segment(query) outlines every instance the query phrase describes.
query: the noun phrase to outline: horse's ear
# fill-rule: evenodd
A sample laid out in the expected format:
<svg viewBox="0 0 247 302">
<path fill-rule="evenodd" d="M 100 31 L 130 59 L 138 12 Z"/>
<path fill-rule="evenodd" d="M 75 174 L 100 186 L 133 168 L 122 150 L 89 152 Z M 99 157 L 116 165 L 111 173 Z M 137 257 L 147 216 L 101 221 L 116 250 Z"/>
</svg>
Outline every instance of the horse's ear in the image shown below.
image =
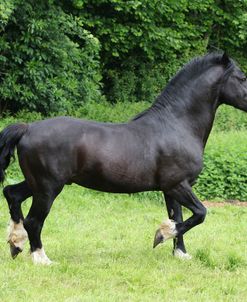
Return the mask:
<svg viewBox="0 0 247 302">
<path fill-rule="evenodd" d="M 226 66 L 230 63 L 230 59 L 225 51 L 223 55 L 222 54 L 221 63 L 225 66 Z"/>
</svg>

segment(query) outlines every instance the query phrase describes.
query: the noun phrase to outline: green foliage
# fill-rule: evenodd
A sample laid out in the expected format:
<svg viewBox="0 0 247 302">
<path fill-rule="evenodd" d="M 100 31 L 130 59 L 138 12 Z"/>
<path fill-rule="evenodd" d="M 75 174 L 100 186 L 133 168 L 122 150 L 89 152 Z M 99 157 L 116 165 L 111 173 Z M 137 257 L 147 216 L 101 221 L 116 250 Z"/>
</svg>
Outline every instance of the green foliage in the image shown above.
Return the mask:
<svg viewBox="0 0 247 302">
<path fill-rule="evenodd" d="M 112 69 L 108 70 L 107 78 L 109 79 L 108 84 L 104 86 L 105 88 L 105 92 L 109 100 L 113 102 L 139 102 L 144 100 L 150 104 L 160 93 L 163 89 L 169 80 L 176 72 L 180 67 L 181 61 L 174 61 L 172 65 L 160 63 L 142 63 L 135 59 L 130 59 L 123 63 L 121 71 Z"/>
<path fill-rule="evenodd" d="M 190 58 L 197 54 L 202 54 L 205 50 L 205 42 L 202 37 L 207 25 L 199 26 L 191 19 L 190 14 L 193 14 L 194 9 L 192 4 L 185 1 L 152 1 L 146 0 L 140 1 L 102 0 L 104 1 L 93 0 L 89 1 L 73 1 L 74 6 L 78 11 L 78 15 L 88 30 L 92 31 L 99 40 L 102 46 L 101 56 L 104 69 L 104 91 L 110 101 L 138 101 L 143 100 L 150 101 L 157 95 L 171 76 L 175 73 L 178 68 Z M 203 5 L 204 9 L 210 7 L 211 1 L 207 0 Z M 199 10 L 203 6 L 197 5 Z"/>
<path fill-rule="evenodd" d="M 237 109 L 226 105 L 222 105 L 217 111 L 216 116 L 214 128 L 213 127 L 214 131 L 219 131 L 240 130 L 247 130 L 247 119 L 246 112 L 244 112 L 240 110 L 235 110 Z"/>
<path fill-rule="evenodd" d="M 197 182 L 196 189 L 200 196 L 203 200 L 208 199 L 212 200 L 218 197 L 222 199 L 232 199 L 247 200 L 247 171 L 246 167 L 247 157 L 246 141 L 247 137 L 247 131 L 242 132 L 238 132 L 218 133 L 211 136 L 205 151 L 204 160 L 204 169 Z"/>
<path fill-rule="evenodd" d="M 246 29 L 247 25 L 247 0 L 239 0 L 235 1 L 229 0 L 220 1 L 215 1 L 212 19 L 212 25 L 210 35 L 210 41 L 213 45 L 217 47 L 225 50 L 237 60 L 241 65 L 246 72 L 247 70 L 247 61 L 246 57 L 247 35 Z"/>
<path fill-rule="evenodd" d="M 103 88 L 108 100 L 115 101 L 150 101 L 161 91 L 167 82 L 185 62 L 197 55 L 201 55 L 209 50 L 222 49 L 226 51 L 241 63 L 247 71 L 247 62 L 245 54 L 246 45 L 247 1 L 235 1 L 231 0 L 223 1 L 208 0 L 204 1 L 192 0 L 177 1 L 173 0 L 165 1 L 136 0 L 132 1 L 112 0 L 73 0 L 70 7 L 78 15 L 84 26 L 98 38 L 101 44 L 101 61 L 103 65 Z"/>
<path fill-rule="evenodd" d="M 138 102 L 134 103 L 128 102 L 119 102 L 113 105 L 106 101 L 100 102 L 87 102 L 84 106 L 77 109 L 69 112 L 70 115 L 75 117 L 104 122 L 126 122 L 145 109 L 150 105 L 146 102 Z"/>
<path fill-rule="evenodd" d="M 14 9 L 17 2 L 17 0 L 1 0 L 0 7 L 0 32 L 3 31 Z"/>
<path fill-rule="evenodd" d="M 1 111 L 7 108 L 12 111 L 23 109 L 35 110 L 48 114 L 49 112 L 66 111 L 73 106 L 81 105 L 89 100 L 95 100 L 100 98 L 99 83 L 101 79 L 99 65 L 99 50 L 100 46 L 98 40 L 89 32 L 83 28 L 79 20 L 75 17 L 66 13 L 57 5 L 55 1 L 24 1 L 19 0 L 8 19 L 8 23 L 3 34 L 0 38 L 1 65 L 0 70 L 2 76 L 0 81 Z M 7 20 L 2 15 L 2 21 Z"/>
<path fill-rule="evenodd" d="M 199 0 L 165 1 L 133 0 L 129 1 L 117 0 L 52 0 L 46 1 L 2 0 L 0 6 L 0 112 L 24 110 L 37 111 L 48 114 L 60 111 L 67 112 L 92 100 L 101 101 L 104 94 L 110 102 L 127 101 L 152 101 L 181 66 L 193 57 L 218 48 L 224 49 L 240 63 L 243 68 L 247 71 L 246 49 L 247 1 L 219 0 L 197 1 Z"/>
</svg>

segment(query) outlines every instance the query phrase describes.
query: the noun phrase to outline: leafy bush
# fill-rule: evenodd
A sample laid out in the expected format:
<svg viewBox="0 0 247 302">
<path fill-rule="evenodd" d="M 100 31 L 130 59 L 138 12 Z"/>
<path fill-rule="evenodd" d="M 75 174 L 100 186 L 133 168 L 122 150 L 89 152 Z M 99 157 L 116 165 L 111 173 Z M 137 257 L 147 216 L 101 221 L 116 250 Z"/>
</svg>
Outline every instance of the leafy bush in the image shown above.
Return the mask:
<svg viewBox="0 0 247 302">
<path fill-rule="evenodd" d="M 146 102 L 138 102 L 134 103 L 128 102 L 119 102 L 114 105 L 106 101 L 101 102 L 86 102 L 85 106 L 81 107 L 76 110 L 72 110 L 68 113 L 72 116 L 85 119 L 101 121 L 102 122 L 126 122 L 142 111 L 146 109 L 150 104 Z"/>
<path fill-rule="evenodd" d="M 195 0 L 185 1 L 135 0 L 131 1 L 113 0 L 75 0 L 71 1 L 65 1 L 67 10 L 76 13 L 86 28 L 98 38 L 101 44 L 101 60 L 103 67 L 103 90 L 108 100 L 112 101 L 150 101 L 163 88 L 165 84 L 183 64 L 195 56 L 203 54 L 208 51 L 218 49 L 226 50 L 232 56 L 241 63 L 242 67 L 247 71 L 246 49 L 247 34 L 246 30 L 247 22 L 246 12 L 247 2 L 230 0 L 222 1 L 209 0 L 201 1 Z"/>
<path fill-rule="evenodd" d="M 0 73 L 1 77 L 0 86 L 0 113 L 7 109 L 13 112 L 23 109 L 33 111 L 38 111 L 48 115 L 50 112 L 67 111 L 73 106 L 80 106 L 89 100 L 97 100 L 101 97 L 99 84 L 101 77 L 99 63 L 99 42 L 91 33 L 84 29 L 78 19 L 69 14 L 65 13 L 55 1 L 48 1 L 17 0 L 14 8 L 9 4 L 8 8 L 11 13 L 0 16 L 4 25 L 4 31 L 0 38 Z"/>
<path fill-rule="evenodd" d="M 13 113 L 22 110 L 39 111 L 46 115 L 60 111 L 67 112 L 79 107 L 87 101 L 99 101 L 104 94 L 110 102 L 126 101 L 131 102 L 152 100 L 182 65 L 193 57 L 205 53 L 209 50 L 224 49 L 240 63 L 244 70 L 247 70 L 246 49 L 247 33 L 246 29 L 247 21 L 246 13 L 247 2 L 229 0 L 221 1 L 210 0 L 200 1 L 196 0 L 186 1 L 134 0 L 130 1 L 114 0 L 51 0 L 47 1 L 19 0 L 1 0 L 0 8 L 0 113 L 9 110 Z"/>
<path fill-rule="evenodd" d="M 208 25 L 197 25 L 189 16 L 196 11 L 202 13 L 201 9 L 202 5 L 197 5 L 196 1 L 192 1 L 196 8 L 185 1 L 175 2 L 177 1 L 152 1 L 146 0 L 140 1 L 102 0 L 104 1 L 92 0 L 89 1 L 75 0 L 71 2 L 73 7 L 78 11 L 78 16 L 83 22 L 84 26 L 94 34 L 99 40 L 102 46 L 101 57 L 103 65 L 103 72 L 104 92 L 109 100 L 114 101 L 150 101 L 158 92 L 181 65 L 197 54 L 201 54 L 205 52 L 205 42 L 203 38 L 204 32 L 208 30 Z M 210 7 L 211 1 L 207 0 L 204 5 L 204 9 Z"/>
<path fill-rule="evenodd" d="M 196 190 L 202 199 L 214 199 L 218 197 L 225 199 L 232 199 L 247 200 L 247 147 L 246 145 L 247 135 L 246 131 L 239 132 L 233 131 L 226 133 L 214 133 L 210 138 L 206 147 L 204 158 L 204 168 L 202 173 L 199 178 L 196 186 Z"/>
<path fill-rule="evenodd" d="M 220 131 L 239 130 L 247 130 L 247 113 L 242 111 L 226 105 L 222 105 L 217 111 L 216 116 L 214 127 L 214 131 Z"/>
</svg>

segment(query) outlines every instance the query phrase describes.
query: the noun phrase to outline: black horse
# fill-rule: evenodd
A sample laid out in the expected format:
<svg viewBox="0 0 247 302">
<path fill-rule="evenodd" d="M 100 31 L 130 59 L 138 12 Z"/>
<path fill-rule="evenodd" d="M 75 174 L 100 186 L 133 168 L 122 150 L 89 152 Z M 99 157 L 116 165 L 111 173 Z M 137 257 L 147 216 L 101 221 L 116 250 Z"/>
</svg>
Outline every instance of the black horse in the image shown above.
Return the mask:
<svg viewBox="0 0 247 302">
<path fill-rule="evenodd" d="M 28 235 L 34 263 L 51 264 L 45 253 L 40 238 L 42 227 L 54 200 L 66 184 L 75 183 L 85 187 L 108 192 L 127 193 L 158 190 L 163 191 L 170 220 L 165 221 L 156 232 L 154 246 L 170 238 L 174 238 L 174 255 L 181 257 L 188 257 L 183 240 L 183 234 L 205 220 L 206 209 L 192 192 L 192 186 L 202 169 L 203 151 L 213 124 L 216 111 L 219 105 L 223 103 L 231 105 L 247 112 L 247 87 L 246 76 L 226 54 L 211 54 L 193 60 L 182 69 L 169 83 L 150 108 L 143 112 L 127 123 L 117 124 L 92 122 L 68 117 L 59 117 L 29 124 L 13 124 L 4 129 L 0 134 L 0 180 L 4 181 L 4 171 L 8 166 L 16 146 L 20 164 L 25 180 L 18 184 L 5 187 L 3 192 L 8 202 L 11 218 L 9 229 L 9 241 L 12 257 L 21 252 Z M 34 197 L 27 217 L 24 219 L 21 208 L 21 203 L 30 196 Z M 183 222 L 181 205 L 192 211 L 192 216 Z"/>
</svg>

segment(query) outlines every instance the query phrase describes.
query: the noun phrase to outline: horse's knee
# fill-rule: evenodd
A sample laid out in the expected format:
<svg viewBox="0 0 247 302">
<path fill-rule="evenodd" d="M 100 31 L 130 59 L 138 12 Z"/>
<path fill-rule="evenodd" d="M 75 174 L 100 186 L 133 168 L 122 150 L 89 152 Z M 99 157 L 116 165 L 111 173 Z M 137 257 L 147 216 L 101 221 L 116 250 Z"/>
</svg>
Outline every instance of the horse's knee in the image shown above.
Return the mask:
<svg viewBox="0 0 247 302">
<path fill-rule="evenodd" d="M 24 200 L 32 195 L 32 193 L 29 188 L 25 181 L 24 182 L 14 185 L 9 185 L 3 188 L 3 194 L 7 201 L 10 207 L 13 204 L 17 204 L 15 203 L 21 204 Z"/>
<path fill-rule="evenodd" d="M 14 205 L 12 204 L 20 203 L 21 198 L 17 192 L 13 189 L 13 186 L 9 185 L 5 187 L 4 186 L 3 193 L 3 194 L 7 201 L 10 209 Z"/>
<path fill-rule="evenodd" d="M 196 211 L 196 217 L 198 224 L 202 223 L 205 219 L 207 213 L 207 209 L 202 205 L 198 211 Z"/>
<path fill-rule="evenodd" d="M 6 199 L 8 203 L 9 205 L 11 200 L 12 199 L 10 194 L 10 190 L 11 186 L 9 185 L 3 188 L 3 194 Z"/>
</svg>

